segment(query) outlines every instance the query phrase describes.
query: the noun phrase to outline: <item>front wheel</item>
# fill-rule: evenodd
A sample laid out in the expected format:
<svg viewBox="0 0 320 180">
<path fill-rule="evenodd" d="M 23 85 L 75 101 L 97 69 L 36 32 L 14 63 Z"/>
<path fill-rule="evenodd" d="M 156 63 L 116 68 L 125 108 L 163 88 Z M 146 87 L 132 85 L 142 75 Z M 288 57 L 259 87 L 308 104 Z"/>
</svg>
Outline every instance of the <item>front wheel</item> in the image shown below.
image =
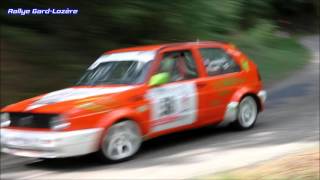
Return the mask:
<svg viewBox="0 0 320 180">
<path fill-rule="evenodd" d="M 103 138 L 100 152 L 99 153 L 103 161 L 109 161 L 114 162 L 123 161 L 128 159 L 132 157 L 139 149 L 142 142 L 142 138 L 140 130 L 138 126 L 135 122 L 130 120 L 125 120 L 127 121 L 122 121 L 111 126 L 110 128 L 106 134 Z"/>
<path fill-rule="evenodd" d="M 250 96 L 245 96 L 241 101 L 239 105 L 238 111 L 238 115 L 237 119 L 234 123 L 234 125 L 237 129 L 246 130 L 244 129 L 249 129 L 253 127 L 256 121 L 258 112 L 257 104 L 254 98 Z"/>
</svg>

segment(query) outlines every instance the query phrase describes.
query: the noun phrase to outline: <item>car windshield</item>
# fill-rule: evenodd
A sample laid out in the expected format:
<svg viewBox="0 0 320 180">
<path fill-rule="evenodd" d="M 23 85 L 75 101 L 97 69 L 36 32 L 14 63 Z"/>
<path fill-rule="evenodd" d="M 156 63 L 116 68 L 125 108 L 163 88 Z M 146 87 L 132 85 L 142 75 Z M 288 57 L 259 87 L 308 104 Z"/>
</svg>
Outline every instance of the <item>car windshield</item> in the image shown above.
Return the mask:
<svg viewBox="0 0 320 180">
<path fill-rule="evenodd" d="M 105 55 L 101 57 L 91 66 L 89 68 L 86 72 L 80 79 L 77 85 L 93 85 L 116 84 L 127 84 L 125 85 L 142 83 L 145 79 L 147 73 L 149 69 L 151 62 L 153 56 L 149 56 L 147 59 L 144 55 L 134 57 L 132 53 L 128 55 L 122 56 L 126 53 L 117 53 L 117 55 L 111 54 L 113 55 Z M 130 60 L 129 56 L 130 57 L 134 60 Z"/>
</svg>

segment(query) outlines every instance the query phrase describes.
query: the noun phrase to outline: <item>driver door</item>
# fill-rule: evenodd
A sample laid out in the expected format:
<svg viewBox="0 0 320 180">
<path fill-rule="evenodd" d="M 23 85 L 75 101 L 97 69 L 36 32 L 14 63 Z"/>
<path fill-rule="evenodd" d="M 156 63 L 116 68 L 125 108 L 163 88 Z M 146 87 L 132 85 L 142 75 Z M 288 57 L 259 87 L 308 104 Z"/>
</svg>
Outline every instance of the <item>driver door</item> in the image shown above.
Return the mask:
<svg viewBox="0 0 320 180">
<path fill-rule="evenodd" d="M 168 82 L 158 86 L 150 87 L 147 95 L 151 106 L 150 129 L 151 133 L 161 132 L 167 130 L 174 130 L 178 128 L 193 124 L 197 120 L 198 108 L 198 102 L 197 87 L 195 82 L 198 76 L 198 74 L 195 61 L 190 50 L 175 51 L 167 52 L 162 54 L 161 60 L 154 74 L 163 73 L 168 73 L 169 77 Z"/>
</svg>

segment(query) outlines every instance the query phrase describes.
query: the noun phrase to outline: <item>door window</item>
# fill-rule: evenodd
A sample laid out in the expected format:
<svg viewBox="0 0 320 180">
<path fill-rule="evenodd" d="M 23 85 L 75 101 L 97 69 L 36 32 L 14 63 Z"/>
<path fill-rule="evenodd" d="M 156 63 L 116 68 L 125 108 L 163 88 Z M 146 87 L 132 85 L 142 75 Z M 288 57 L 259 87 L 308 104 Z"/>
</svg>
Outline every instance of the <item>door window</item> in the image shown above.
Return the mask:
<svg viewBox="0 0 320 180">
<path fill-rule="evenodd" d="M 240 69 L 239 65 L 235 63 L 233 59 L 222 49 L 218 48 L 202 48 L 201 47 L 200 52 L 204 61 L 204 64 L 206 68 L 206 70 L 209 76 L 213 76 L 223 74 L 235 72 L 239 72 L 241 70 Z"/>
<path fill-rule="evenodd" d="M 173 52 L 169 52 L 164 54 L 157 73 L 167 72 L 170 76 L 170 82 L 174 82 L 184 80 L 192 79 L 198 77 L 198 74 L 195 62 L 190 51 L 177 51 Z"/>
</svg>

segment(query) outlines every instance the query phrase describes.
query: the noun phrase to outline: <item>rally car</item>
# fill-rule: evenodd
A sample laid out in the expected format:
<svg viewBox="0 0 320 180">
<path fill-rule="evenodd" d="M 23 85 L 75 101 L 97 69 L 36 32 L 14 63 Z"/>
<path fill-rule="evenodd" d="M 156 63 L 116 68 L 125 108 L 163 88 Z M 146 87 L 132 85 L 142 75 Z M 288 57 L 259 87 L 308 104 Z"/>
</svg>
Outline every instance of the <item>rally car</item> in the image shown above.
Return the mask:
<svg viewBox="0 0 320 180">
<path fill-rule="evenodd" d="M 231 125 L 242 130 L 252 128 L 256 121 L 258 113 L 263 111 L 267 93 L 263 88 L 257 66 L 243 53 L 230 43 L 207 41 L 142 46 L 120 49 L 106 52 L 91 65 L 75 86 L 45 94 L 10 105 L 1 109 L 1 152 L 22 156 L 44 158 L 58 158 L 83 155 L 96 152 L 103 159 L 109 161 L 121 161 L 132 157 L 139 149 L 142 142 L 148 139 L 175 132 L 214 124 L 223 126 Z"/>
</svg>

